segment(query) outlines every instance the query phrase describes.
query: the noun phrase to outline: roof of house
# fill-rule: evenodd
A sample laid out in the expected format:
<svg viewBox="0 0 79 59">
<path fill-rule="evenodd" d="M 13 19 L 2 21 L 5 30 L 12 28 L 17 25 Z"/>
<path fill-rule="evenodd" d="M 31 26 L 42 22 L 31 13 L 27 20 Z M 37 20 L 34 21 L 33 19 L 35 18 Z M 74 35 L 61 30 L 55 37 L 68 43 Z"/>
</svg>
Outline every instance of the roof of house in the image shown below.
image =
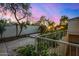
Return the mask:
<svg viewBox="0 0 79 59">
<path fill-rule="evenodd" d="M 79 20 L 79 17 L 76 17 L 69 20 L 70 21 L 75 20 Z"/>
</svg>

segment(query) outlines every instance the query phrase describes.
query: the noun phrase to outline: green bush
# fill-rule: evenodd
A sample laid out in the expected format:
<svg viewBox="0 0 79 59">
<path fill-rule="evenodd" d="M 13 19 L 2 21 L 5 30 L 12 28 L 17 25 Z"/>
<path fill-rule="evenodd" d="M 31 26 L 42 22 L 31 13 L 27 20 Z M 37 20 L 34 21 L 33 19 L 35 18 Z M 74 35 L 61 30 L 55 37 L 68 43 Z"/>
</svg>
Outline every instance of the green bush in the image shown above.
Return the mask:
<svg viewBox="0 0 79 59">
<path fill-rule="evenodd" d="M 48 52 L 48 47 L 49 47 L 47 42 L 39 40 L 38 43 L 37 47 L 38 55 L 46 56 L 49 55 Z"/>
<path fill-rule="evenodd" d="M 37 47 L 37 51 L 36 52 L 35 46 L 31 45 L 27 45 L 24 47 L 20 47 L 16 49 L 13 50 L 17 53 L 17 55 L 24 56 L 41 56 L 39 55 L 44 56 L 50 55 L 48 53 L 47 47 L 46 46 L 44 47 L 45 46 L 41 44 L 41 45 Z M 39 49 L 39 50 L 38 51 L 38 49 Z"/>
<path fill-rule="evenodd" d="M 1 19 L 0 22 L 0 32 L 1 40 L 3 35 L 3 34 L 6 29 L 5 30 L 6 23 L 7 22 L 3 20 L 5 19 Z"/>
<path fill-rule="evenodd" d="M 35 51 L 35 47 L 32 45 L 27 45 L 24 47 L 20 47 L 15 50 L 18 55 L 23 56 L 33 56 L 37 55 Z"/>
<path fill-rule="evenodd" d="M 58 56 L 57 53 L 53 52 L 55 53 L 51 53 L 51 56 Z"/>
</svg>

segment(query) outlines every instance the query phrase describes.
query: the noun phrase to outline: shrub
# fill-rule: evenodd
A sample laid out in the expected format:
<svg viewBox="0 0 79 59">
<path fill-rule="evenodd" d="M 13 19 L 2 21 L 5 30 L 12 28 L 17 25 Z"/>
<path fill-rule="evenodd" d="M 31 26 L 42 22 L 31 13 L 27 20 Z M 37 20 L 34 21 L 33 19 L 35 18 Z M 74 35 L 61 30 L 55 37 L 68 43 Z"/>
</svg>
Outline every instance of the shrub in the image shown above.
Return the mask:
<svg viewBox="0 0 79 59">
<path fill-rule="evenodd" d="M 43 47 L 45 46 L 41 44 L 41 45 L 37 47 L 37 49 L 40 49 L 36 51 L 35 46 L 31 45 L 27 45 L 24 47 L 20 47 L 16 49 L 13 50 L 18 54 L 16 55 L 25 56 L 39 56 L 39 55 L 43 56 L 47 56 L 48 54 L 48 52 L 47 47 Z"/>
<path fill-rule="evenodd" d="M 35 47 L 32 45 L 27 45 L 24 47 L 20 47 L 15 50 L 18 55 L 25 56 L 33 56 L 37 55 L 35 51 Z"/>
<path fill-rule="evenodd" d="M 38 41 L 37 49 L 38 51 L 38 55 L 46 56 L 49 55 L 48 52 L 48 43 L 44 41 L 40 41 L 42 40 Z"/>
</svg>

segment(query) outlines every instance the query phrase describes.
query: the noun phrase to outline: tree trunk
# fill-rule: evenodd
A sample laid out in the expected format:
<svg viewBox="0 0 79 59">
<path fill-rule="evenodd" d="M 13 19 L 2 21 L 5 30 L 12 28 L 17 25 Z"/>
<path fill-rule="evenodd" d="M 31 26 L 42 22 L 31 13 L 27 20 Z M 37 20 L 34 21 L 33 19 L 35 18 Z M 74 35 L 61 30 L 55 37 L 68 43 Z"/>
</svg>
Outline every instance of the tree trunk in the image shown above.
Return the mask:
<svg viewBox="0 0 79 59">
<path fill-rule="evenodd" d="M 2 38 L 2 33 L 1 35 L 1 40 Z"/>
<path fill-rule="evenodd" d="M 1 43 L 2 41 L 2 35 L 4 34 L 0 34 L 1 36 Z"/>
<path fill-rule="evenodd" d="M 29 24 L 29 20 L 28 19 L 29 19 L 27 15 L 27 24 L 28 26 Z"/>
<path fill-rule="evenodd" d="M 23 29 L 24 28 L 20 26 L 20 31 L 18 35 L 19 37 L 21 34 Z"/>
<path fill-rule="evenodd" d="M 16 36 L 18 36 L 18 25 L 16 23 Z"/>
</svg>

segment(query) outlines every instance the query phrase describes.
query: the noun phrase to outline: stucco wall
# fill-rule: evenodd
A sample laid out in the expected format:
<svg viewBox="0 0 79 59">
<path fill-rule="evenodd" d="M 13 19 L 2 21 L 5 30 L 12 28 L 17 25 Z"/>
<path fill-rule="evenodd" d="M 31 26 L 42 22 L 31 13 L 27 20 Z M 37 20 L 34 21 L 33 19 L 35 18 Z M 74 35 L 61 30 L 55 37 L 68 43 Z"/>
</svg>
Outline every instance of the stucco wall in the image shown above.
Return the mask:
<svg viewBox="0 0 79 59">
<path fill-rule="evenodd" d="M 71 34 L 75 35 L 79 35 L 79 20 L 70 20 L 68 24 L 68 33 Z"/>
</svg>

